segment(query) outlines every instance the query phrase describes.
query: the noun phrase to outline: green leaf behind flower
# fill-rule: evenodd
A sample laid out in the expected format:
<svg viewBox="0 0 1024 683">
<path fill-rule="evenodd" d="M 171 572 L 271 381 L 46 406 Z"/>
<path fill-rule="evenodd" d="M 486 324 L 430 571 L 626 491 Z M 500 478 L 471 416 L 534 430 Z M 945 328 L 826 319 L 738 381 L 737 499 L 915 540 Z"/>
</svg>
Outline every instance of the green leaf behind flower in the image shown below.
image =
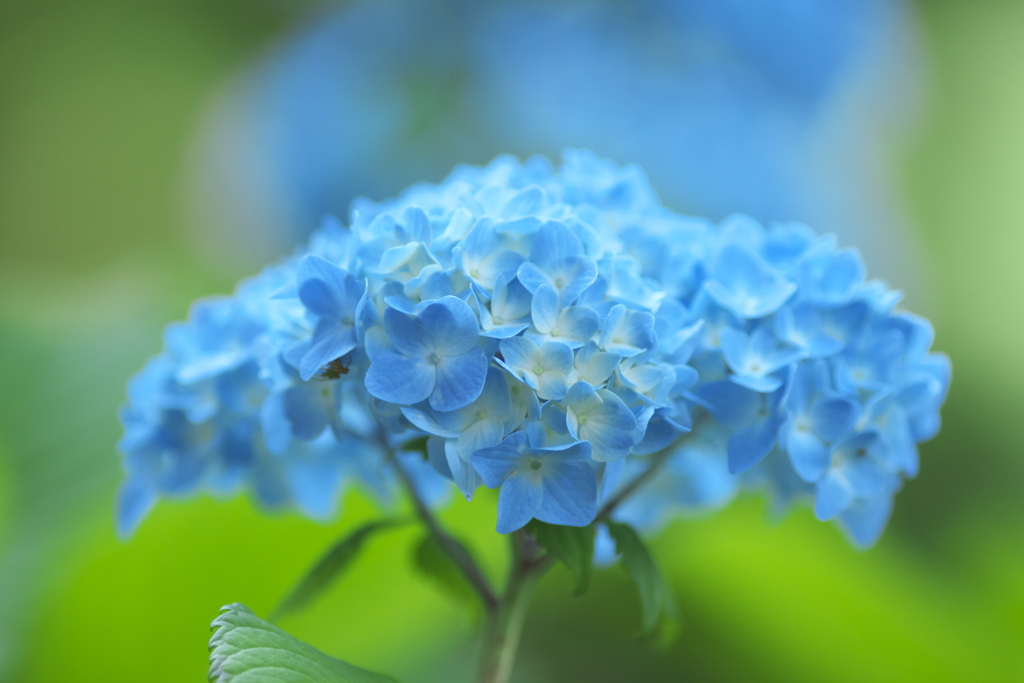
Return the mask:
<svg viewBox="0 0 1024 683">
<path fill-rule="evenodd" d="M 335 579 L 349 567 L 360 551 L 367 539 L 379 531 L 401 525 L 404 521 L 392 520 L 382 520 L 364 525 L 339 541 L 313 566 L 275 610 L 271 616 L 271 621 L 275 622 L 287 614 L 300 610 L 321 594 L 330 584 Z"/>
<path fill-rule="evenodd" d="M 678 619 L 676 604 L 669 584 L 658 569 L 647 547 L 633 528 L 625 524 L 606 521 L 605 523 L 620 555 L 624 566 L 636 586 L 641 600 L 642 616 L 641 636 L 649 636 L 655 633 L 661 623 L 667 621 L 674 621 Z"/>
<path fill-rule="evenodd" d="M 575 595 L 581 595 L 589 588 L 594 551 L 595 526 L 591 525 L 586 527 L 574 527 L 549 524 L 534 520 L 525 527 L 534 537 L 539 545 L 557 557 L 574 575 L 576 582 Z"/>
</svg>

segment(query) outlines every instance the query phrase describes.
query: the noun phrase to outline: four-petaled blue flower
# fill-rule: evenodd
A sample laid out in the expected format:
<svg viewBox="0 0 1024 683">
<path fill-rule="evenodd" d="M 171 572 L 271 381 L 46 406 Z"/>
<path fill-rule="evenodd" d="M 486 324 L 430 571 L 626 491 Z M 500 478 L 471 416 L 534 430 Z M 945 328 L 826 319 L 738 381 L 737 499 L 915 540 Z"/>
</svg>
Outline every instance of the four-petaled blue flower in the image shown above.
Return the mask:
<svg viewBox="0 0 1024 683">
<path fill-rule="evenodd" d="M 381 351 L 373 360 L 366 375 L 366 387 L 370 394 L 382 400 L 401 405 L 410 405 L 426 400 L 434 410 L 450 411 L 466 406 L 480 395 L 486 379 L 488 364 L 487 356 L 479 344 L 479 328 L 475 315 L 466 303 L 454 296 L 446 296 L 430 304 L 414 316 L 389 308 L 384 315 L 385 330 L 394 348 Z"/>
<path fill-rule="evenodd" d="M 588 461 L 591 449 L 587 442 L 578 442 L 564 447 L 546 448 L 532 446 L 526 432 L 516 432 L 496 446 L 479 450 L 473 455 L 472 462 L 488 488 L 500 488 L 497 529 L 499 533 L 509 533 L 522 527 L 532 519 L 554 524 L 573 526 L 586 526 L 592 522 L 596 514 L 597 488 L 595 471 Z"/>
</svg>

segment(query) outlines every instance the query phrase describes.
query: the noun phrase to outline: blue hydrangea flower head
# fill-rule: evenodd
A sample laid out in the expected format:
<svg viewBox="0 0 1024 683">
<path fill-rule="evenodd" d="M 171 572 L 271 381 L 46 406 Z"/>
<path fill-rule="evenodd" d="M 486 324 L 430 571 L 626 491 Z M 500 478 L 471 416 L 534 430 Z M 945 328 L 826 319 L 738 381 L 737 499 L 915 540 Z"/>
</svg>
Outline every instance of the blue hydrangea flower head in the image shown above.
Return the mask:
<svg viewBox="0 0 1024 683">
<path fill-rule="evenodd" d="M 928 322 L 898 308 L 898 295 L 867 277 L 859 255 L 799 224 L 761 224 L 748 217 L 732 216 L 719 226 L 666 209 L 637 166 L 618 166 L 585 151 L 569 150 L 559 167 L 544 158 L 499 157 L 484 167 L 460 166 L 440 185 L 415 185 L 394 200 L 357 202 L 346 226 L 330 218 L 299 253 L 241 284 L 234 295 L 197 303 L 188 321 L 168 328 L 164 351 L 130 382 L 121 449 L 126 476 L 117 508 L 121 533 L 130 533 L 157 499 L 204 491 L 225 495 L 246 489 L 267 507 L 291 507 L 316 518 L 333 515 L 345 485 L 356 482 L 386 500 L 402 467 L 431 505 L 440 505 L 456 490 L 470 500 L 480 486 L 498 490 L 497 530 L 508 534 L 532 520 L 582 527 L 656 462 L 658 470 L 612 510 L 613 518 L 654 529 L 680 511 L 719 507 L 745 488 L 765 489 L 779 505 L 805 498 L 821 520 L 836 520 L 858 545 L 873 544 L 887 524 L 895 492 L 918 471 L 918 443 L 935 435 L 951 375 L 948 358 L 930 351 L 933 334 Z"/>
</svg>

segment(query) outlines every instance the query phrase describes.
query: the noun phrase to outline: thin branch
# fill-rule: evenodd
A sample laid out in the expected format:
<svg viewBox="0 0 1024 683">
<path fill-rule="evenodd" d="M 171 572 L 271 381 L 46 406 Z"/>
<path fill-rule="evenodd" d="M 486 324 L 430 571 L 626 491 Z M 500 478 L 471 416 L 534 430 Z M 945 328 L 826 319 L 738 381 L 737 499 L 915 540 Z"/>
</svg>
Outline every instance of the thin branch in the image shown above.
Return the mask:
<svg viewBox="0 0 1024 683">
<path fill-rule="evenodd" d="M 498 608 L 499 600 L 486 577 L 464 547 L 443 529 L 432 512 L 419 494 L 409 474 L 397 459 L 391 454 L 391 460 L 399 476 L 413 503 L 417 513 L 439 545 L 452 559 L 481 599 L 487 612 L 492 613 Z"/>
<path fill-rule="evenodd" d="M 595 519 L 598 521 L 608 518 L 615 509 L 627 498 L 655 476 L 667 460 L 668 455 L 675 445 L 675 444 L 654 454 L 652 461 L 648 468 L 615 493 L 598 512 Z"/>
</svg>

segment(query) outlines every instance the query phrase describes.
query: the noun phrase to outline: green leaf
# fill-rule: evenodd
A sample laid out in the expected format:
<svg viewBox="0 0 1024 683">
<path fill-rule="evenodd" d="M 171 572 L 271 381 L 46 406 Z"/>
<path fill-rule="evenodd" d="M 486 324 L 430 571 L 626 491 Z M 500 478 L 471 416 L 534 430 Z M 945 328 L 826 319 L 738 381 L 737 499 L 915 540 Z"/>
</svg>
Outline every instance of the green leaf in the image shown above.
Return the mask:
<svg viewBox="0 0 1024 683">
<path fill-rule="evenodd" d="M 414 567 L 424 575 L 434 581 L 440 588 L 451 596 L 461 601 L 475 604 L 475 592 L 454 560 L 444 550 L 432 535 L 428 534 L 415 547 L 413 557 Z M 460 545 L 467 555 L 469 551 Z"/>
<path fill-rule="evenodd" d="M 403 524 L 403 521 L 391 520 L 383 520 L 366 524 L 338 542 L 313 566 L 271 615 L 271 621 L 277 621 L 283 616 L 301 609 L 322 593 L 334 579 L 349 567 L 358 554 L 367 539 L 376 532 Z"/>
<path fill-rule="evenodd" d="M 370 672 L 329 656 L 257 617 L 245 606 L 237 603 L 222 608 L 222 613 L 212 623 L 211 628 L 215 631 L 209 642 L 210 658 L 209 681 L 216 683 L 396 683 L 391 677 Z"/>
<path fill-rule="evenodd" d="M 677 618 L 676 604 L 669 585 L 657 568 L 646 546 L 634 529 L 625 524 L 606 521 L 607 528 L 616 545 L 617 552 L 621 554 L 623 564 L 637 588 L 641 600 L 642 616 L 641 636 L 650 636 L 655 632 L 661 622 L 665 620 L 671 621 Z"/>
<path fill-rule="evenodd" d="M 589 587 L 594 551 L 595 529 L 593 525 L 585 527 L 574 527 L 549 524 L 535 520 L 529 523 L 526 528 L 534 537 L 539 545 L 556 556 L 573 574 L 576 580 L 575 595 L 582 595 Z"/>
</svg>

